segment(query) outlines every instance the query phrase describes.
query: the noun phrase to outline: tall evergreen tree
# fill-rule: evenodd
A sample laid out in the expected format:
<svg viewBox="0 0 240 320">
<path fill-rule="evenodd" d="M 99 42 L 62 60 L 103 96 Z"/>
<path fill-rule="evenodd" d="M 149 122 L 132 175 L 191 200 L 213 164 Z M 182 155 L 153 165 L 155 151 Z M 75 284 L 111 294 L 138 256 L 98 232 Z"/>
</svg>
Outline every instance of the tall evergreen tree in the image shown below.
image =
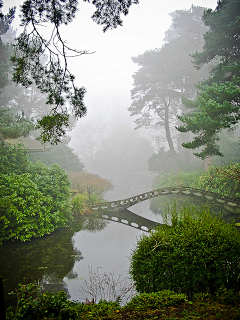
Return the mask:
<svg viewBox="0 0 240 320">
<path fill-rule="evenodd" d="M 201 18 L 203 12 L 203 8 L 193 6 L 190 10 L 177 11 L 171 14 L 173 21 L 171 27 L 166 33 L 165 41 L 167 42 L 162 48 L 148 51 L 132 60 L 141 67 L 134 75 L 134 88 L 131 93 L 133 102 L 129 110 L 132 116 L 139 115 L 139 118 L 135 121 L 138 128 L 143 126 L 148 127 L 153 126 L 159 130 L 164 129 L 170 153 L 174 155 L 176 151 L 173 140 L 173 132 L 177 123 L 177 113 L 182 113 L 182 108 L 181 97 L 183 94 L 189 97 L 193 97 L 196 93 L 196 89 L 193 82 L 198 82 L 203 76 L 203 72 L 200 73 L 192 67 L 190 54 L 203 46 L 202 37 L 206 30 Z"/>
<path fill-rule="evenodd" d="M 240 25 L 240 7 L 239 0 L 220 0 L 215 10 L 210 9 L 204 12 L 203 21 L 210 29 L 204 36 L 205 43 L 202 52 L 198 52 L 193 55 L 195 64 L 198 69 L 210 61 L 213 61 L 215 65 L 212 69 L 211 75 L 209 79 L 200 83 L 197 87 L 200 91 L 196 100 L 184 100 L 185 105 L 192 110 L 179 119 L 184 123 L 177 129 L 182 132 L 192 132 L 196 135 L 192 141 L 182 145 L 185 147 L 191 149 L 201 148 L 199 152 L 193 153 L 197 156 L 203 159 L 209 156 L 214 155 L 223 156 L 217 143 L 219 139 L 218 135 L 224 129 L 232 129 L 240 121 L 240 114 L 239 110 L 240 102 Z"/>
</svg>

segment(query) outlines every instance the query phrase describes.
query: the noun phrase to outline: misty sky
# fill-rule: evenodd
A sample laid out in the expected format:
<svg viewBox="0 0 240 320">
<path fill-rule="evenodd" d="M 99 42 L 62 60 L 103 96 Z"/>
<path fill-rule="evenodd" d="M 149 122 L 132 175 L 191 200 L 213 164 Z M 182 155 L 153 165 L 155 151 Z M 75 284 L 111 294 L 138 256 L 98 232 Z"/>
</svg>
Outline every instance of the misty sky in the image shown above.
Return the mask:
<svg viewBox="0 0 240 320">
<path fill-rule="evenodd" d="M 133 81 L 132 76 L 137 67 L 132 61 L 131 57 L 141 54 L 145 51 L 156 48 L 160 48 L 163 44 L 164 33 L 169 27 L 171 23 L 170 13 L 176 10 L 190 9 L 191 5 L 200 6 L 214 9 L 217 4 L 217 0 L 140 0 L 140 4 L 131 6 L 128 16 L 123 17 L 123 26 L 103 33 L 101 27 L 91 20 L 91 16 L 94 10 L 94 6 L 79 0 L 79 11 L 74 21 L 66 27 L 63 27 L 62 34 L 70 46 L 79 50 L 89 50 L 95 54 L 85 55 L 69 60 L 69 69 L 76 77 L 76 82 L 78 86 L 84 86 L 87 90 L 85 101 L 88 111 L 86 119 L 80 119 L 74 131 L 73 145 L 77 148 L 81 127 L 88 125 L 94 119 L 108 115 L 112 121 L 124 122 L 128 121 L 132 121 L 127 110 L 131 103 L 130 92 Z M 14 5 L 18 7 L 22 0 L 4 0 L 4 10 Z M 19 20 L 17 17 L 13 24 L 14 29 L 19 27 Z"/>
</svg>

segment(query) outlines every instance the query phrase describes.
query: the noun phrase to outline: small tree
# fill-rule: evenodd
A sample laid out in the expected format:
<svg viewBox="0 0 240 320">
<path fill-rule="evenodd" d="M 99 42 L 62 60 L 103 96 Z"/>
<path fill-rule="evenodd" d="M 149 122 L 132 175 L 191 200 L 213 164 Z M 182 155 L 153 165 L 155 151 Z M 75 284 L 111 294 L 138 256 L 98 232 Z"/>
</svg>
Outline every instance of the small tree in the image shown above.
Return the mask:
<svg viewBox="0 0 240 320">
<path fill-rule="evenodd" d="M 107 191 L 113 189 L 113 185 L 110 180 L 101 178 L 99 175 L 90 173 L 74 172 L 70 172 L 69 174 L 72 188 L 76 189 L 80 192 L 83 193 L 84 191 L 87 192 L 90 201 L 100 200 L 104 195 Z"/>
<path fill-rule="evenodd" d="M 237 293 L 240 289 L 240 236 L 234 224 L 227 224 L 216 216 L 211 216 L 207 209 L 185 208 L 178 216 L 175 210 L 172 214 L 172 227 L 166 225 L 148 236 L 144 235 L 140 240 L 132 254 L 131 261 L 130 272 L 132 276 L 138 292 L 155 292 L 167 289 L 187 293 L 191 298 L 192 292 L 207 292 L 214 293 L 221 287 L 234 290 Z"/>
</svg>

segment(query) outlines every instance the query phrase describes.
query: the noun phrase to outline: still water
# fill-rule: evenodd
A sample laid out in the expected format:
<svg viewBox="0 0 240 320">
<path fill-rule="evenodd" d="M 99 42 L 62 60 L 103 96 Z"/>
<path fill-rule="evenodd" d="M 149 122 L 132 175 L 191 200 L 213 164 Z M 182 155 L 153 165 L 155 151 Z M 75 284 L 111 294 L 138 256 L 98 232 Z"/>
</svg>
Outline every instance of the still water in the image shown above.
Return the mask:
<svg viewBox="0 0 240 320">
<path fill-rule="evenodd" d="M 19 283 L 26 283 L 37 281 L 41 286 L 43 290 L 56 291 L 65 290 L 71 300 L 76 300 L 85 301 L 86 298 L 81 291 L 80 287 L 83 286 L 83 280 L 88 279 L 91 273 L 109 273 L 117 279 L 120 274 L 122 280 L 128 276 L 129 262 L 129 258 L 134 247 L 140 237 L 146 232 L 117 222 L 93 218 L 80 218 L 71 227 L 58 230 L 49 235 L 25 243 L 15 242 L 9 242 L 0 247 L 0 274 L 3 278 L 4 289 L 6 304 L 12 303 L 14 297 L 7 294 L 16 288 Z M 144 217 L 161 222 L 161 216 L 156 217 L 149 209 L 150 205 L 150 201 L 145 201 L 132 207 L 132 211 L 141 215 L 144 211 Z"/>
<path fill-rule="evenodd" d="M 49 235 L 25 243 L 15 242 L 13 243 L 9 242 L 0 247 L 0 274 L 3 278 L 5 298 L 6 306 L 13 302 L 15 297 L 7 295 L 17 287 L 18 283 L 27 283 L 36 281 L 40 284 L 43 291 L 47 290 L 54 292 L 64 290 L 70 299 L 75 300 L 84 301 L 91 298 L 87 293 L 90 287 L 86 287 L 86 283 L 92 283 L 91 287 L 96 286 L 93 282 L 94 274 L 98 274 L 97 282 L 104 273 L 110 275 L 114 281 L 120 277 L 122 281 L 128 277 L 128 273 L 130 262 L 129 258 L 139 238 L 147 232 L 117 222 L 89 217 L 80 217 L 72 226 L 58 230 Z M 164 197 L 161 206 L 163 210 L 159 210 L 159 204 L 156 199 L 155 204 L 149 200 L 140 203 L 130 208 L 132 212 L 149 219 L 161 223 L 162 221 L 162 215 L 168 204 L 175 202 L 174 198 L 170 198 Z M 154 213 L 150 210 L 150 204 L 153 209 Z M 189 203 L 189 198 L 185 200 Z"/>
</svg>

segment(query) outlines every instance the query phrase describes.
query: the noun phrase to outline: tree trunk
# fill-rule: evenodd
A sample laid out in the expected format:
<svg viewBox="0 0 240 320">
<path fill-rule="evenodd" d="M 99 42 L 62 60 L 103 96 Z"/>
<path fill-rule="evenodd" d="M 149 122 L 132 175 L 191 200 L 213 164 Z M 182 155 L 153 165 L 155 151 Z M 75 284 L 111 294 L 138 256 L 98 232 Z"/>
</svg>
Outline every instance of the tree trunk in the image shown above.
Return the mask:
<svg viewBox="0 0 240 320">
<path fill-rule="evenodd" d="M 205 167 L 205 171 L 209 169 L 209 168 L 212 164 L 211 158 L 210 157 L 206 157 L 204 160 Z"/>
<path fill-rule="evenodd" d="M 165 124 L 164 123 L 165 127 L 166 137 L 169 147 L 170 155 L 170 163 L 172 163 L 172 168 L 175 172 L 176 171 L 178 170 L 178 166 L 177 162 L 176 153 L 172 139 L 169 124 L 169 114 L 170 98 L 168 104 L 164 99 L 165 113 L 165 120 L 164 118 Z"/>
<path fill-rule="evenodd" d="M 170 153 L 174 155 L 175 155 L 176 152 L 175 151 L 173 143 L 171 136 L 169 125 L 169 111 L 170 99 L 168 103 L 164 100 L 165 112 L 165 120 L 164 118 L 165 123 L 165 127 L 166 137 L 169 147 Z"/>
</svg>

